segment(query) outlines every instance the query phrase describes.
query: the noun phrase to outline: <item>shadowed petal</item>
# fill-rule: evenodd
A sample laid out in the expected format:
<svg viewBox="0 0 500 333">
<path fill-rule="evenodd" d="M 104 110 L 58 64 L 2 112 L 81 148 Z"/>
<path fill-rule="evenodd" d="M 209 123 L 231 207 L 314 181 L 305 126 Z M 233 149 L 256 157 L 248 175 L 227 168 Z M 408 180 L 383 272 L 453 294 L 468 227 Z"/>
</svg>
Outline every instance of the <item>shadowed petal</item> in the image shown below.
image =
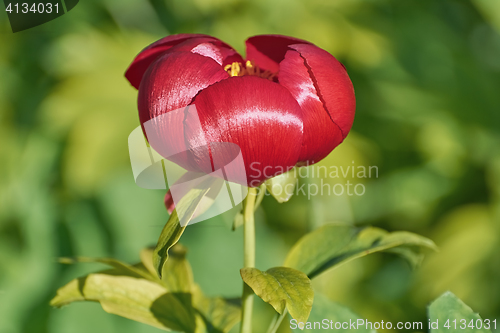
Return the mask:
<svg viewBox="0 0 500 333">
<path fill-rule="evenodd" d="M 274 73 L 278 72 L 279 64 L 284 58 L 286 53 L 289 49 L 288 46 L 294 44 L 312 44 L 307 41 L 291 37 L 279 35 L 257 35 L 259 36 L 250 37 L 246 42 L 246 59 L 254 62 L 259 67 L 264 70 L 268 70 Z"/>
</svg>

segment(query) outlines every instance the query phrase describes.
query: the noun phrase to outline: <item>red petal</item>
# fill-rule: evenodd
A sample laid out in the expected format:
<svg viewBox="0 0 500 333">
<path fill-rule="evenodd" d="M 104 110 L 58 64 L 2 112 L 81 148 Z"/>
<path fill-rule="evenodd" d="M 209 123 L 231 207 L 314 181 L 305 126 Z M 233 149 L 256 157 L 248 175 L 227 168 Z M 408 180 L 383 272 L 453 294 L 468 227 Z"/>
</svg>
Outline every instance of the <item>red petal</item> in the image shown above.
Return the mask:
<svg viewBox="0 0 500 333">
<path fill-rule="evenodd" d="M 231 63 L 234 61 L 244 62 L 242 58 L 236 51 L 226 44 L 217 39 L 211 38 L 193 38 L 171 48 L 168 52 L 181 51 L 187 51 L 205 56 L 211 58 L 224 67 L 226 64 Z"/>
<path fill-rule="evenodd" d="M 237 58 L 241 59 L 237 52 L 228 45 L 216 38 L 207 35 L 197 34 L 180 34 L 166 37 L 155 42 L 147 47 L 139 53 L 126 71 L 125 76 L 134 87 L 138 89 L 142 78 L 148 67 L 161 56 L 168 52 L 181 51 L 192 51 L 199 44 L 212 44 L 207 49 L 207 45 L 198 49 L 193 52 L 211 57 L 222 65 L 226 64 L 226 59 L 233 58 Z M 219 49 L 217 53 L 216 49 Z"/>
<path fill-rule="evenodd" d="M 279 35 L 257 35 L 246 40 L 246 59 L 254 62 L 259 67 L 264 70 L 269 70 L 274 73 L 278 72 L 279 64 L 284 58 L 286 53 L 289 49 L 288 46 L 294 44 L 312 44 L 307 41 L 291 37 Z"/>
<path fill-rule="evenodd" d="M 316 163 L 328 155 L 347 135 L 352 125 L 355 111 L 355 98 L 352 84 L 342 64 L 327 52 L 313 45 L 302 45 L 290 45 L 289 47 L 299 52 L 290 50 L 280 65 L 279 82 L 289 90 L 301 106 L 303 111 L 304 127 L 304 137 L 302 150 L 299 160 L 300 165 Z"/>
<path fill-rule="evenodd" d="M 313 80 L 319 91 L 319 96 L 324 103 L 332 119 L 341 129 L 343 133 L 343 139 L 347 136 L 352 126 L 354 120 L 356 103 L 354 89 L 351 81 L 344 66 L 334 57 L 328 52 L 313 45 L 292 45 L 291 48 L 299 52 L 304 59 L 306 65 L 310 71 Z"/>
<path fill-rule="evenodd" d="M 312 164 L 319 161 L 328 155 L 343 140 L 340 128 L 333 122 L 318 96 L 316 89 L 307 68 L 304 64 L 304 60 L 297 51 L 288 51 L 280 67 L 280 84 L 287 88 L 298 102 L 302 109 L 303 113 L 304 133 L 301 153 L 299 157 L 299 165 Z"/>
<path fill-rule="evenodd" d="M 226 166 L 225 172 L 232 175 L 229 180 L 238 179 L 240 183 L 257 186 L 263 181 L 286 171 L 296 164 L 300 151 L 302 139 L 302 126 L 301 109 L 297 103 L 286 89 L 275 83 L 258 77 L 248 76 L 230 78 L 219 82 L 201 91 L 196 97 L 194 103 L 197 111 L 197 115 L 201 121 L 202 129 L 191 127 L 193 114 L 189 114 L 186 118 L 186 138 L 191 146 L 200 146 L 204 143 L 210 149 L 201 149 L 194 152 L 199 166 L 205 170 L 209 164 L 213 170 Z M 227 166 L 237 153 L 233 147 L 241 149 L 246 175 L 246 180 L 241 181 L 241 171 Z M 233 143 L 233 145 L 223 143 Z"/>
<path fill-rule="evenodd" d="M 140 83 L 143 75 L 151 63 L 153 62 L 166 51 L 174 46 L 192 38 L 203 37 L 210 37 L 210 36 L 199 34 L 178 34 L 165 37 L 151 44 L 142 50 L 136 57 L 125 73 L 125 76 L 134 87 L 138 89 Z"/>
<path fill-rule="evenodd" d="M 169 214 L 171 214 L 175 208 L 175 205 L 170 189 L 166 194 L 164 198 L 164 202 L 165 206 L 166 207 Z"/>
<path fill-rule="evenodd" d="M 174 52 L 165 55 L 152 64 L 145 74 L 139 88 L 138 103 L 139 115 L 143 130 L 151 146 L 161 155 L 190 170 L 194 171 L 192 165 L 187 156 L 183 125 L 184 119 L 184 108 L 191 103 L 195 95 L 201 90 L 229 76 L 220 65 L 210 58 L 189 52 Z M 172 157 L 173 153 L 178 155 Z"/>
</svg>

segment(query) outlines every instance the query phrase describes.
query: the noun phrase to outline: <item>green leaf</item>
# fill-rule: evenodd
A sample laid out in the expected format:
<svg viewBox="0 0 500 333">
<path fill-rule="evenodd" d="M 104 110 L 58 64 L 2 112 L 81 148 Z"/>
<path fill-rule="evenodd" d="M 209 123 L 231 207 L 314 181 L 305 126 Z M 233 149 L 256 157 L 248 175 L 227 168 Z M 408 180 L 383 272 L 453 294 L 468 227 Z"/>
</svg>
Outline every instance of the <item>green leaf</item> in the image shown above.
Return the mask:
<svg viewBox="0 0 500 333">
<path fill-rule="evenodd" d="M 424 254 L 416 251 L 415 250 L 414 248 L 406 246 L 398 246 L 400 247 L 389 248 L 391 249 L 384 250 L 384 252 L 391 253 L 398 255 L 406 260 L 410 265 L 413 269 L 414 269 L 419 266 L 422 262 L 424 258 Z"/>
<path fill-rule="evenodd" d="M 150 274 L 155 276 L 158 277 L 156 270 L 154 267 L 153 262 L 153 255 L 154 247 L 150 247 L 152 248 L 146 248 L 140 251 L 140 259 L 142 264 Z M 180 245 L 179 243 L 176 245 Z"/>
<path fill-rule="evenodd" d="M 198 286 L 196 286 L 193 296 L 193 301 L 194 305 L 201 315 L 205 323 L 207 333 L 228 333 L 234 325 L 240 321 L 241 315 L 241 311 L 240 306 L 233 304 L 222 298 L 218 297 L 206 297 Z"/>
<path fill-rule="evenodd" d="M 170 291 L 177 292 L 191 292 L 194 284 L 193 274 L 190 266 L 186 259 L 187 249 L 180 244 L 176 244 L 171 250 L 170 257 L 168 261 L 163 265 L 161 281 L 162 281 Z"/>
<path fill-rule="evenodd" d="M 417 264 L 419 259 L 417 254 L 418 248 L 427 248 L 435 250 L 437 249 L 434 243 L 430 240 L 424 237 L 408 232 L 388 232 L 378 228 L 370 227 L 358 228 L 353 226 L 340 224 L 327 224 L 302 237 L 293 247 L 286 258 L 284 266 L 294 268 L 305 273 L 312 278 L 329 269 L 349 261 L 375 252 L 391 250 L 392 251 L 397 251 L 412 263 Z M 400 247 L 403 250 L 393 250 Z"/>
<path fill-rule="evenodd" d="M 137 265 L 133 266 L 112 258 L 100 258 L 78 257 L 73 258 L 60 258 L 59 262 L 66 264 L 73 264 L 78 262 L 85 263 L 100 263 L 105 264 L 112 267 L 116 269 L 115 274 L 125 275 L 128 276 L 142 278 L 153 281 L 156 281 L 155 275 L 150 274 L 150 272 L 144 267 Z"/>
<path fill-rule="evenodd" d="M 182 235 L 187 225 L 196 211 L 203 198 L 208 192 L 215 181 L 215 177 L 210 177 L 196 186 L 196 188 L 191 189 L 176 205 L 176 207 L 173 212 L 162 231 L 155 249 L 153 252 L 153 264 L 156 272 L 161 279 L 162 273 L 163 266 L 168 259 L 168 250 L 177 243 Z"/>
<path fill-rule="evenodd" d="M 81 278 L 75 279 L 57 291 L 57 295 L 51 301 L 50 305 L 58 307 L 77 301 L 98 301 L 106 312 L 114 314 L 163 329 L 180 331 L 188 333 L 195 333 L 195 311 L 191 303 L 191 295 L 186 293 L 172 293 L 159 284 L 144 279 L 127 276 L 113 275 L 104 273 L 90 274 Z"/>
<path fill-rule="evenodd" d="M 170 249 L 169 260 L 165 262 L 162 271 L 161 283 L 171 292 L 181 292 L 192 293 L 194 282 L 192 270 L 186 258 L 187 248 L 178 243 Z M 156 276 L 156 272 L 154 268 L 152 260 L 153 256 L 153 250 L 148 248 L 141 251 L 141 261 L 148 271 Z"/>
<path fill-rule="evenodd" d="M 291 316 L 299 321 L 306 321 L 310 313 L 313 303 L 314 293 L 309 278 L 303 273 L 294 269 L 285 267 L 276 267 L 263 272 L 255 268 L 244 268 L 240 270 L 243 281 L 252 288 L 256 295 L 257 295 L 266 302 L 272 305 L 277 312 L 282 314 L 286 307 Z"/>
<path fill-rule="evenodd" d="M 311 332 L 326 331 L 362 333 L 374 333 L 377 331 L 369 327 L 371 326 L 366 327 L 366 320 L 364 320 L 363 324 L 355 327 L 351 326 L 353 322 L 362 324 L 361 323 L 362 318 L 357 315 L 347 308 L 340 305 L 330 300 L 321 294 L 317 294 L 315 297 L 314 304 L 308 322 L 303 322 L 304 331 L 299 328 L 299 321 L 295 322 L 291 320 L 290 325 L 294 333 L 304 332 L 305 333 Z M 336 328 L 334 325 L 338 323 Z"/>
<path fill-rule="evenodd" d="M 294 168 L 287 172 L 267 180 L 265 182 L 266 187 L 269 192 L 279 203 L 287 202 L 292 196 L 295 190 L 298 180 L 297 170 L 298 169 Z"/>
<path fill-rule="evenodd" d="M 191 268 L 186 258 L 186 248 L 180 244 L 176 244 L 171 250 L 170 258 L 163 267 L 162 281 L 158 278 L 152 262 L 153 249 L 146 249 L 141 252 L 141 263 L 132 266 L 113 259 L 94 259 L 88 258 L 66 259 L 60 260 L 66 263 L 73 263 L 77 261 L 105 263 L 115 268 L 86 276 L 72 281 L 58 290 L 56 297 L 51 301 L 51 305 L 59 307 L 77 301 L 99 301 L 105 311 L 160 328 L 191 333 L 227 333 L 240 319 L 240 307 L 220 298 L 211 298 L 204 296 L 199 287 L 194 283 Z"/>
<path fill-rule="evenodd" d="M 473 310 L 451 292 L 446 292 L 429 305 L 428 312 L 431 325 L 431 333 L 451 333 L 455 332 L 468 333 L 491 333 L 490 329 L 485 328 L 485 324 L 488 320 L 482 320 L 479 314 L 473 312 Z M 452 321 L 456 320 L 456 324 Z M 450 327 L 446 327 L 447 323 Z M 493 325 L 490 322 L 490 327 Z"/>
</svg>

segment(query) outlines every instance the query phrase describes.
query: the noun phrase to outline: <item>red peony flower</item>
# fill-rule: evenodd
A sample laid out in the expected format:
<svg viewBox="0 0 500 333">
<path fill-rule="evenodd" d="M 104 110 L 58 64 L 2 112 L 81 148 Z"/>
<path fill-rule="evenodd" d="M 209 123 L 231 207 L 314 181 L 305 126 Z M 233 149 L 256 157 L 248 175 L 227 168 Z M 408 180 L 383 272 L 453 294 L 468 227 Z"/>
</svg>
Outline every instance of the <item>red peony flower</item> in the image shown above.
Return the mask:
<svg viewBox="0 0 500 333">
<path fill-rule="evenodd" d="M 294 167 L 316 163 L 325 157 L 344 140 L 351 128 L 355 112 L 355 98 L 352 84 L 343 65 L 327 52 L 304 40 L 276 35 L 262 35 L 249 38 L 246 42 L 246 61 L 227 44 L 211 36 L 192 34 L 181 34 L 166 37 L 145 48 L 132 62 L 125 75 L 132 85 L 139 90 L 138 101 L 139 115 L 143 130 L 151 145 L 163 156 L 191 171 L 209 173 L 227 164 L 240 152 L 243 158 L 246 177 L 238 182 L 253 187 L 257 186 L 267 179 L 289 170 Z"/>
</svg>

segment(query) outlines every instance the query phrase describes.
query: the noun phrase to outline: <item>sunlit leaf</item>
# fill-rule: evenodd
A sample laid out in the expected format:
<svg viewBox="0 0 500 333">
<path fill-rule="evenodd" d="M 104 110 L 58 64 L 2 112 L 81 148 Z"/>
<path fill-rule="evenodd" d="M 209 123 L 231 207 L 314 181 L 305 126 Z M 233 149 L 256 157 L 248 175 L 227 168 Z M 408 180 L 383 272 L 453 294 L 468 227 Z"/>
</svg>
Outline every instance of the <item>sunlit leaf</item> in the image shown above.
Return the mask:
<svg viewBox="0 0 500 333">
<path fill-rule="evenodd" d="M 373 329 L 360 317 L 347 308 L 332 301 L 320 294 L 316 294 L 310 317 L 307 322 L 291 321 L 290 326 L 294 333 L 305 332 L 303 333 L 323 331 L 347 332 L 366 333 L 374 333 L 377 331 Z M 353 322 L 360 325 L 356 325 L 354 329 L 352 325 Z M 303 327 L 303 330 L 299 329 Z"/>
<path fill-rule="evenodd" d="M 286 258 L 284 266 L 295 268 L 305 273 L 312 278 L 329 269 L 351 260 L 376 252 L 389 250 L 400 247 L 404 248 L 403 252 L 399 252 L 415 264 L 418 260 L 417 255 L 410 255 L 407 251 L 416 251 L 420 248 L 427 248 L 436 250 L 435 244 L 430 240 L 424 237 L 408 232 L 388 232 L 381 229 L 372 227 L 358 228 L 350 225 L 334 224 L 327 224 L 306 235 L 297 242 L 291 250 Z"/>
<path fill-rule="evenodd" d="M 191 333 L 195 333 L 195 311 L 191 303 L 191 295 L 187 293 L 172 293 L 159 284 L 144 279 L 127 276 L 112 275 L 104 273 L 97 273 L 73 280 L 65 286 L 59 289 L 55 298 L 51 301 L 51 305 L 58 307 L 77 301 L 99 301 L 105 311 L 120 316 L 167 330 L 173 330 Z"/>
<path fill-rule="evenodd" d="M 309 278 L 303 273 L 294 269 L 286 267 L 275 267 L 263 272 L 255 268 L 244 268 L 240 270 L 243 281 L 252 288 L 256 295 L 257 295 L 266 302 L 272 305 L 277 312 L 281 314 L 286 308 L 292 317 L 300 321 L 306 321 L 310 313 L 313 303 L 314 293 Z"/>
<path fill-rule="evenodd" d="M 152 249 L 144 249 L 141 253 L 141 263 L 132 266 L 113 259 L 94 259 L 88 258 L 64 259 L 60 260 L 65 263 L 86 262 L 98 262 L 107 264 L 115 268 L 89 275 L 72 281 L 58 290 L 56 297 L 51 301 L 51 305 L 58 307 L 77 301 L 99 301 L 105 311 L 160 328 L 191 333 L 227 333 L 240 319 L 240 306 L 233 304 L 222 298 L 207 298 L 193 280 L 191 267 L 186 259 L 186 248 L 179 243 L 172 247 L 170 257 L 163 267 L 162 280 L 158 279 L 152 263 Z"/>
<path fill-rule="evenodd" d="M 430 304 L 428 311 L 431 327 L 430 332 L 435 333 L 451 333 L 455 332 L 470 333 L 489 333 L 492 331 L 487 327 L 493 327 L 493 323 L 488 320 L 484 320 L 468 306 L 451 292 L 446 292 Z"/>
<path fill-rule="evenodd" d="M 212 183 L 213 183 L 215 178 L 211 177 L 197 185 L 197 187 L 190 190 L 176 205 L 176 207 L 162 231 L 155 249 L 153 253 L 153 263 L 155 270 L 160 278 L 162 277 L 162 270 L 164 265 L 168 258 L 168 250 L 177 243 L 182 235 L 189 221 L 193 216 L 198 206 L 203 198 L 208 192 Z"/>
<path fill-rule="evenodd" d="M 297 170 L 295 169 L 290 170 L 290 171 L 269 179 L 265 181 L 265 183 L 267 190 L 279 203 L 283 203 L 288 201 L 294 193 L 298 180 Z"/>
</svg>

